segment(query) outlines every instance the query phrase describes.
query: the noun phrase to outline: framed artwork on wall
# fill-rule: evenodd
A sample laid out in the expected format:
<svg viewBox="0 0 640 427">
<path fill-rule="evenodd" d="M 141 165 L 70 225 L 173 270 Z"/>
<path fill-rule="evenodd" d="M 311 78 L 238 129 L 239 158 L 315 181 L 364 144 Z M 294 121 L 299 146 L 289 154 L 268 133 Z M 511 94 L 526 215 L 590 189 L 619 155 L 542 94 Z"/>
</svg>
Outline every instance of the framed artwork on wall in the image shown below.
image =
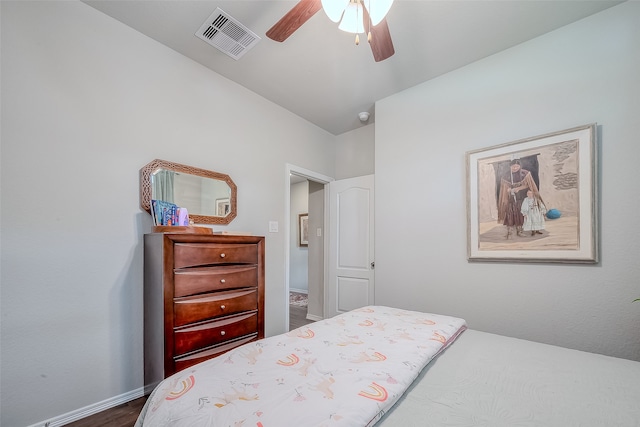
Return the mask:
<svg viewBox="0 0 640 427">
<path fill-rule="evenodd" d="M 299 218 L 298 225 L 299 246 L 303 247 L 308 246 L 308 212 L 303 214 L 299 214 Z"/>
<path fill-rule="evenodd" d="M 472 151 L 466 152 L 467 192 L 467 255 L 469 261 L 546 262 L 569 263 L 594 263 L 598 262 L 597 177 L 596 123 Z"/>
</svg>

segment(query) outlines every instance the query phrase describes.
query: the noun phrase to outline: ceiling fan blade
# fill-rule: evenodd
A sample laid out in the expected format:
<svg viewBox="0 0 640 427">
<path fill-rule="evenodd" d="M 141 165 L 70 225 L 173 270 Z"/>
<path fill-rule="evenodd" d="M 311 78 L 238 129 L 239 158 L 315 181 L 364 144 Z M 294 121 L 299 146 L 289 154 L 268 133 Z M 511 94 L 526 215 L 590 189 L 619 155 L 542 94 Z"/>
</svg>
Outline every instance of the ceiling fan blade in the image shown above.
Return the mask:
<svg viewBox="0 0 640 427">
<path fill-rule="evenodd" d="M 282 42 L 290 36 L 309 19 L 322 8 L 321 0 L 301 0 L 272 27 L 266 32 L 266 36 L 275 41 Z"/>
<path fill-rule="evenodd" d="M 386 19 L 386 17 L 375 26 L 371 26 L 370 30 L 371 34 L 371 40 L 369 41 L 375 62 L 380 62 L 394 55 L 395 51 Z M 370 18 L 367 10 L 363 7 L 363 16 L 366 29 L 366 23 L 370 22 Z"/>
</svg>

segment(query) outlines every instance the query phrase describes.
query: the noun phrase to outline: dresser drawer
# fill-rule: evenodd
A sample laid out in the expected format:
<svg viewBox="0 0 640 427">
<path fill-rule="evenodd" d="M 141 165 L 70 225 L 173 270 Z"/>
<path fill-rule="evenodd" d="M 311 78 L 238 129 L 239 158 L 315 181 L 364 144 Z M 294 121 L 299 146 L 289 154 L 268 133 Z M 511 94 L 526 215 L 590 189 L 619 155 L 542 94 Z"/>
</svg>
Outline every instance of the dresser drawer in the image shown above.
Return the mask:
<svg viewBox="0 0 640 427">
<path fill-rule="evenodd" d="M 253 287 L 257 286 L 258 280 L 258 270 L 257 266 L 221 266 L 217 267 L 191 268 L 174 271 L 174 278 L 175 282 L 174 297 L 180 297 L 214 291 L 246 287 Z"/>
<path fill-rule="evenodd" d="M 209 243 L 176 243 L 174 246 L 174 268 L 181 268 L 207 265 L 226 264 L 258 264 L 258 248 L 256 244 L 231 244 Z"/>
<path fill-rule="evenodd" d="M 196 353 L 190 354 L 186 356 L 174 358 L 175 368 L 175 372 L 182 370 L 201 362 L 221 355 L 232 349 L 244 344 L 257 340 L 257 334 L 253 334 L 253 335 L 231 342 L 219 345 Z"/>
<path fill-rule="evenodd" d="M 227 291 L 201 295 L 194 297 L 189 297 L 174 299 L 174 326 L 182 326 L 192 323 L 206 320 L 225 315 L 229 315 L 246 311 L 256 310 L 258 307 L 258 295 L 257 288 L 237 291 Z"/>
<path fill-rule="evenodd" d="M 237 316 L 176 330 L 174 336 L 174 355 L 181 355 L 196 350 L 218 344 L 256 332 L 258 322 L 257 311 L 253 313 Z"/>
</svg>

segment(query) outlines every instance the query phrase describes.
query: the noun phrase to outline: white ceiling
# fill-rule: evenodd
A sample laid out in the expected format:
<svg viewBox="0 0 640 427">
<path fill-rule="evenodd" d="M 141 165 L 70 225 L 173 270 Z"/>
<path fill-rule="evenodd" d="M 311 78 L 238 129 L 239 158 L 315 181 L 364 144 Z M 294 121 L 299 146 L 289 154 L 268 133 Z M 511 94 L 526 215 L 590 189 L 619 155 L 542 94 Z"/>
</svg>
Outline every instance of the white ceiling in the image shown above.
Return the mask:
<svg viewBox="0 0 640 427">
<path fill-rule="evenodd" d="M 388 96 L 511 47 L 620 3 L 616 0 L 396 0 L 387 18 L 396 53 L 389 59 L 376 64 L 366 41 L 355 47 L 353 35 L 340 31 L 321 10 L 282 44 L 265 37 L 265 32 L 296 4 L 296 0 L 275 1 L 267 0 L 84 0 L 91 6 L 258 94 L 335 135 L 363 126 L 357 115 L 364 110 L 372 115 L 367 123 L 375 121 L 374 102 Z M 193 35 L 218 6 L 263 39 L 237 61 Z"/>
</svg>

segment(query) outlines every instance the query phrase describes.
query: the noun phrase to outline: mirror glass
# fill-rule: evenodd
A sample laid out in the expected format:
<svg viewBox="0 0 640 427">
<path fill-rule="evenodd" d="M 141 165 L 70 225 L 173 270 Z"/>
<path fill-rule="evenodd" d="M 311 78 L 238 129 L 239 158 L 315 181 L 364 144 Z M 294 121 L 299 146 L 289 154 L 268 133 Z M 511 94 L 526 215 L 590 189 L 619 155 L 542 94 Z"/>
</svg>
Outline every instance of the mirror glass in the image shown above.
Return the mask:
<svg viewBox="0 0 640 427">
<path fill-rule="evenodd" d="M 195 223 L 214 224 L 228 224 L 237 216 L 237 189 L 235 184 L 228 175 L 157 159 L 141 168 L 141 207 L 149 212 L 151 199 L 162 200 L 173 203 L 188 210 L 190 220 Z"/>
</svg>

